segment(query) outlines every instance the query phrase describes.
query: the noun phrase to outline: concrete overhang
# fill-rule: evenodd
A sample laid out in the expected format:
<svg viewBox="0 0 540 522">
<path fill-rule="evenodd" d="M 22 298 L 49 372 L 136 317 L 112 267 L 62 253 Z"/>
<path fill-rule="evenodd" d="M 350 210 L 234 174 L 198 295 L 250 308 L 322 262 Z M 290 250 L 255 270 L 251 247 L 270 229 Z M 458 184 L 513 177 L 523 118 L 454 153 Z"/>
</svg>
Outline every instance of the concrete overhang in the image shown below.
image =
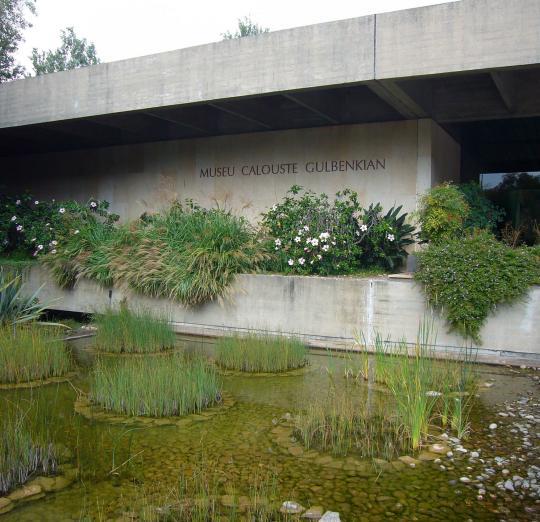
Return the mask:
<svg viewBox="0 0 540 522">
<path fill-rule="evenodd" d="M 462 122 L 540 116 L 540 2 L 536 0 L 462 0 L 453 3 L 363 17 L 268 33 L 261 36 L 221 42 L 0 84 L 0 154 L 14 154 L 258 131 L 431 117 L 459 136 Z"/>
</svg>

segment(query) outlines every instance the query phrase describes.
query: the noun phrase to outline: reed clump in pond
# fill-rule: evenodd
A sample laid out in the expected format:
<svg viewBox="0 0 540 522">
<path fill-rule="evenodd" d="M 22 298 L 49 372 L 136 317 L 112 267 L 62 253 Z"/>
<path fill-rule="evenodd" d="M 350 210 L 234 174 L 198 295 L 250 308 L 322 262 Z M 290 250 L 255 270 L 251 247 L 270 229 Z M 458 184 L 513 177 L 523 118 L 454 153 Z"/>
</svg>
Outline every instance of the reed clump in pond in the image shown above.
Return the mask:
<svg viewBox="0 0 540 522">
<path fill-rule="evenodd" d="M 295 418 L 295 435 L 307 449 L 313 449 L 330 452 L 341 456 L 350 454 L 357 455 L 362 458 L 375 458 L 394 459 L 411 449 L 411 442 L 398 417 L 385 411 L 379 411 L 369 412 L 366 407 L 353 400 L 347 389 L 341 390 L 332 389 L 327 397 L 313 402 Z"/>
<path fill-rule="evenodd" d="M 430 327 L 421 324 L 416 342 L 410 346 L 404 341 L 394 343 L 377 335 L 374 342 L 374 380 L 387 386 L 393 397 L 400 421 L 411 440 L 412 448 L 417 449 L 427 437 L 430 427 L 452 428 L 459 437 L 464 437 L 469 429 L 469 417 L 475 393 L 474 351 L 467 349 L 463 350 L 459 358 L 440 360 L 436 359 L 435 344 Z"/>
<path fill-rule="evenodd" d="M 119 310 L 109 310 L 94 317 L 94 323 L 97 328 L 95 347 L 100 351 L 116 353 L 154 353 L 172 348 L 175 344 L 175 335 L 165 318 L 159 317 L 147 310 L 143 310 L 136 312 L 130 310 L 125 306 L 121 306 Z"/>
<path fill-rule="evenodd" d="M 0 405 L 2 412 L 0 419 L 0 497 L 16 487 L 25 483 L 35 474 L 50 474 L 55 472 L 57 468 L 57 460 L 55 446 L 49 441 L 44 429 L 46 424 L 42 418 L 41 426 L 35 422 L 36 416 L 32 403 L 26 408 L 14 405 L 5 400 Z"/>
<path fill-rule="evenodd" d="M 72 367 L 71 357 L 61 337 L 63 332 L 58 328 L 31 323 L 14 326 L 0 326 L 0 384 L 14 384 L 47 379 L 53 377 L 59 377 L 66 374 Z"/>
<path fill-rule="evenodd" d="M 179 416 L 200 412 L 206 408 L 218 404 L 221 400 L 221 388 L 214 368 L 201 358 L 188 358 L 179 354 L 152 358 L 139 358 L 110 361 L 104 360 L 98 361 L 91 376 L 90 400 L 96 405 L 108 410 L 131 416 L 143 416 L 160 417 Z"/>
<path fill-rule="evenodd" d="M 307 363 L 307 348 L 299 339 L 282 336 L 272 336 L 268 334 L 252 334 L 244 336 L 237 336 L 220 339 L 216 345 L 216 361 L 219 366 L 225 369 L 253 373 L 277 373 L 304 367 Z"/>
</svg>

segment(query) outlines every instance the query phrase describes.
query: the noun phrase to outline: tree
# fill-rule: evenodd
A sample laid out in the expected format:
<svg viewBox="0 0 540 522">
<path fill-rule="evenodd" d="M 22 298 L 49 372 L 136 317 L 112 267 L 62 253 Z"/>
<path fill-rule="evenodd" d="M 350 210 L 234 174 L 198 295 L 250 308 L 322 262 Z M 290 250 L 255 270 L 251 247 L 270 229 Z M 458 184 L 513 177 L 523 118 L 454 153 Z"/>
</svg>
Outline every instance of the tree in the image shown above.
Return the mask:
<svg viewBox="0 0 540 522">
<path fill-rule="evenodd" d="M 34 70 L 37 75 L 73 69 L 93 65 L 100 63 L 94 44 L 87 42 L 86 38 L 78 39 L 73 27 L 69 27 L 61 31 L 61 45 L 58 49 L 39 52 L 36 48 L 33 49 L 31 59 Z"/>
<path fill-rule="evenodd" d="M 255 36 L 261 34 L 269 32 L 269 28 L 264 28 L 253 22 L 248 16 L 237 20 L 238 24 L 238 29 L 234 34 L 229 31 L 226 32 L 221 35 L 224 40 L 234 39 L 251 36 Z"/>
<path fill-rule="evenodd" d="M 15 59 L 14 54 L 17 52 L 19 45 L 23 40 L 23 32 L 26 28 L 31 27 L 31 23 L 25 18 L 28 13 L 35 14 L 35 4 L 34 0 L 0 0 L 0 83 L 23 76 L 24 72 L 24 67 L 15 63 Z"/>
</svg>

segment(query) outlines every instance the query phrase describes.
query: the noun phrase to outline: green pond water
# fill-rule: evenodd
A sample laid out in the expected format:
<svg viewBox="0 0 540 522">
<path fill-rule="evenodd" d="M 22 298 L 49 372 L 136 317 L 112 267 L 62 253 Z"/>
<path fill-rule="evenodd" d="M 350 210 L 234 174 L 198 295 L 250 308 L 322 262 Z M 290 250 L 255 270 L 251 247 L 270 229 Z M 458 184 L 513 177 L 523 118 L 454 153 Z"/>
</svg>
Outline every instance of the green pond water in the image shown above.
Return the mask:
<svg viewBox="0 0 540 522">
<path fill-rule="evenodd" d="M 483 481 L 486 492 L 480 501 L 474 478 L 495 464 L 483 463 L 466 455 L 453 461 L 443 455 L 441 463 L 423 463 L 413 468 L 391 469 L 371 463 L 362 471 L 323 465 L 285 453 L 272 434 L 276 421 L 288 413 L 293 414 L 327 391 L 332 384 L 345 385 L 343 374 L 345 360 L 325 352 L 311 352 L 309 368 L 297 375 L 260 377 L 239 375 L 222 377 L 223 389 L 235 399 L 235 405 L 221 414 L 186 427 L 166 426 L 122 425 L 90 420 L 74 412 L 75 388 L 87 390 L 87 376 L 94 359 L 90 338 L 71 343 L 80 374 L 70 382 L 45 386 L 31 390 L 0 391 L 0 397 L 16 401 L 36 399 L 53 414 L 56 441 L 70 448 L 81 477 L 68 488 L 36 501 L 27 503 L 0 517 L 2 521 L 118 520 L 127 512 L 133 511 L 145 492 L 168 491 L 176 485 L 180 473 L 190 474 L 204 463 L 221 477 L 219 494 L 249 495 L 251 486 L 257 477 L 274 476 L 277 501 L 294 500 L 305 506 L 318 505 L 341 514 L 341 521 L 424 520 L 466 521 L 471 520 L 534 520 L 538 515 L 538 501 L 527 495 L 500 489 L 495 484 L 503 479 L 500 467 L 496 467 L 494 475 Z M 525 476 L 530 465 L 538 465 L 538 434 L 532 430 L 529 448 L 523 448 L 521 435 L 512 432 L 512 419 L 498 417 L 502 405 L 526 397 L 530 404 L 538 403 L 539 387 L 531 371 L 479 365 L 479 383 L 494 382 L 493 386 L 481 390 L 472 418 L 472 434 L 462 444 L 470 451 L 479 450 L 482 459 L 515 457 L 504 466 L 511 475 Z M 386 393 L 362 384 L 350 388 L 360 401 L 370 401 L 374 408 L 385 406 Z M 212 354 L 213 346 L 209 340 L 184 339 L 179 342 L 184 349 Z M 499 424 L 495 433 L 487 427 L 493 421 Z M 471 477 L 472 483 L 460 482 L 462 476 Z"/>
</svg>

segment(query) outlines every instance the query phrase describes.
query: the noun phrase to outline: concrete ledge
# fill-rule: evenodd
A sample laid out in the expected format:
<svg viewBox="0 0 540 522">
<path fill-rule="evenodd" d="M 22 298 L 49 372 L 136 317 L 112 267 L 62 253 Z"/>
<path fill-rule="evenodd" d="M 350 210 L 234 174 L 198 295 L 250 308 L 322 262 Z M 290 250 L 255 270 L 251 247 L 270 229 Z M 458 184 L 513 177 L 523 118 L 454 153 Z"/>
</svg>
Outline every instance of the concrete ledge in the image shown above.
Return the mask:
<svg viewBox="0 0 540 522">
<path fill-rule="evenodd" d="M 169 300 L 148 298 L 120 288 L 106 289 L 91 281 L 81 280 L 75 289 L 70 291 L 60 290 L 52 281 L 44 268 L 35 265 L 27 274 L 27 290 L 33 292 L 42 285 L 41 301 L 51 302 L 51 309 L 88 313 L 99 312 L 110 306 L 117 307 L 124 299 L 132 308 L 145 307 L 166 315 L 178 333 L 216 337 L 226 335 L 232 332 L 265 331 L 302 336 L 310 346 L 335 349 L 350 349 L 354 347 L 354 339 L 363 335 L 369 345 L 377 332 L 396 341 L 403 338 L 411 343 L 415 340 L 419 323 L 424 319 L 431 320 L 437 336 L 436 344 L 442 353 L 453 353 L 467 346 L 460 336 L 450 333 L 443 319 L 427 307 L 421 290 L 413 280 L 381 278 L 325 277 L 310 277 L 254 274 L 238 276 L 227 299 L 190 309 Z M 540 364 L 540 330 L 534 322 L 540 315 L 540 287 L 533 287 L 526 299 L 511 306 L 503 306 L 488 319 L 482 331 L 483 345 L 478 347 L 479 360 L 504 364 Z"/>
</svg>

